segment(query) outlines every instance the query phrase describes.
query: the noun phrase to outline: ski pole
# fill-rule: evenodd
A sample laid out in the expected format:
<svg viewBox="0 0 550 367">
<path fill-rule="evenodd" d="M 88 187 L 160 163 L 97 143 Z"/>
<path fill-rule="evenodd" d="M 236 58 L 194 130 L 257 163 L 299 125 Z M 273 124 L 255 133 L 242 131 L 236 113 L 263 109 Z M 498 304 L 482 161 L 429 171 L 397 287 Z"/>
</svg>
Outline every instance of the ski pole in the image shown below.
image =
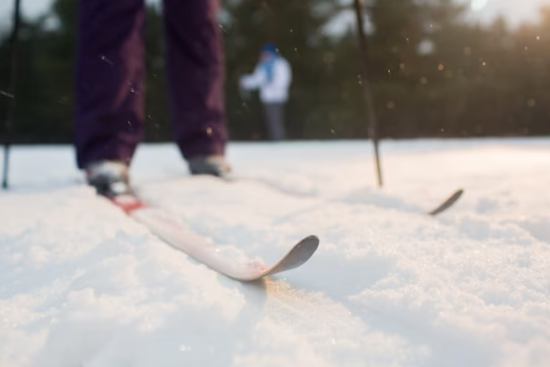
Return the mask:
<svg viewBox="0 0 550 367">
<path fill-rule="evenodd" d="M 4 115 L 6 135 L 4 143 L 4 160 L 3 171 L 2 188 L 7 189 L 9 185 L 8 183 L 9 163 L 10 147 L 12 143 L 13 125 L 15 106 L 15 85 L 17 65 L 17 56 L 18 36 L 20 25 L 20 0 L 15 0 L 14 4 L 13 19 L 13 25 L 9 43 L 9 58 L 11 63 L 10 68 L 10 72 L 7 79 L 8 92 L 2 92 L 2 96 L 10 99 L 7 104 L 5 116 Z"/>
<path fill-rule="evenodd" d="M 383 187 L 383 182 L 382 173 L 379 155 L 379 149 L 378 126 L 372 94 L 368 77 L 368 52 L 367 41 L 364 29 L 364 0 L 354 0 L 358 34 L 359 45 L 361 52 L 361 62 L 363 70 L 363 77 L 361 81 L 363 87 L 368 117 L 368 136 L 372 139 L 374 148 L 376 166 L 378 183 L 379 187 Z"/>
</svg>

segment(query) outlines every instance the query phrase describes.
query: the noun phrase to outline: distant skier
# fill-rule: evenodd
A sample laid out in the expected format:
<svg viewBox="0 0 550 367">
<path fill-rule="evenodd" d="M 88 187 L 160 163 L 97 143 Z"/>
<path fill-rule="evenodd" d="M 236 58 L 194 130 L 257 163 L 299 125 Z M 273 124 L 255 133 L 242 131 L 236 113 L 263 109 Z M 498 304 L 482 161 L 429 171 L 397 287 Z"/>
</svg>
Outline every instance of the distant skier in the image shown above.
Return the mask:
<svg viewBox="0 0 550 367">
<path fill-rule="evenodd" d="M 292 73 L 290 65 L 287 60 L 280 56 L 275 45 L 271 44 L 267 44 L 262 47 L 260 57 L 260 62 L 256 67 L 253 74 L 241 77 L 240 85 L 244 90 L 260 89 L 260 98 L 264 106 L 264 112 L 268 130 L 269 139 L 275 141 L 284 140 L 286 136 L 284 119 L 285 105 L 288 100 L 289 89 L 292 78 Z"/>
<path fill-rule="evenodd" d="M 79 0 L 79 25 L 76 94 L 76 135 L 75 140 L 78 167 L 86 170 L 88 183 L 104 193 L 115 194 L 127 190 L 129 183 L 128 168 L 137 145 L 143 137 L 145 90 L 145 9 L 143 0 Z M 227 139 L 223 94 L 224 64 L 220 31 L 216 17 L 219 9 L 219 0 L 164 0 L 164 18 L 167 55 L 167 63 L 171 113 L 175 140 L 192 173 L 224 176 L 232 168 L 223 156 Z"/>
</svg>

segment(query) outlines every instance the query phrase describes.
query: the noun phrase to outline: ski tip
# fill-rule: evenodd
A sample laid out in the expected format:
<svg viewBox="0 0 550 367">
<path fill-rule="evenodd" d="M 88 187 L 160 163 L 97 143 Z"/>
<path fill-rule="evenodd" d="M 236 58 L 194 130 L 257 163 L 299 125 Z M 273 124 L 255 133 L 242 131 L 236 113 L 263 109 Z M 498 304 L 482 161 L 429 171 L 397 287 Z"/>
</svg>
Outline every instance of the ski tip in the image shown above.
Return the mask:
<svg viewBox="0 0 550 367">
<path fill-rule="evenodd" d="M 301 241 L 299 242 L 305 242 L 305 241 L 313 243 L 316 243 L 318 245 L 320 241 L 318 237 L 314 235 L 309 235 Z"/>
<path fill-rule="evenodd" d="M 306 237 L 293 246 L 291 250 L 275 265 L 259 273 L 255 273 L 242 275 L 231 275 L 225 274 L 229 277 L 242 282 L 252 282 L 257 281 L 265 277 L 290 270 L 299 267 L 308 261 L 314 254 L 318 247 L 320 242 L 318 236 L 311 235 Z"/>
<path fill-rule="evenodd" d="M 319 245 L 320 241 L 318 237 L 314 235 L 310 235 L 305 238 L 298 243 L 296 247 L 306 247 L 310 248 L 311 253 L 310 257 L 317 249 Z"/>
<path fill-rule="evenodd" d="M 452 201 L 454 199 L 453 203 L 454 202 L 457 201 L 464 193 L 464 189 L 460 188 L 462 189 L 459 189 L 452 195 L 451 196 L 448 200 L 448 201 Z"/>
<path fill-rule="evenodd" d="M 464 193 L 464 189 L 459 189 L 455 192 L 440 205 L 440 206 L 433 210 L 428 213 L 428 215 L 434 216 L 439 214 L 451 207 L 454 204 L 458 201 L 463 194 Z"/>
<path fill-rule="evenodd" d="M 459 189 L 450 196 L 445 202 L 450 202 L 448 203 L 452 204 L 458 200 L 464 193 L 464 189 L 460 188 L 462 189 Z"/>
<path fill-rule="evenodd" d="M 299 267 L 308 261 L 316 251 L 320 242 L 318 236 L 310 235 L 300 241 L 285 255 L 281 261 L 261 275 L 261 277 L 287 271 Z"/>
<path fill-rule="evenodd" d="M 310 235 L 303 239 L 298 243 L 294 247 L 287 256 L 289 258 L 294 258 L 293 261 L 289 261 L 294 265 L 292 266 L 295 267 L 299 266 L 308 261 L 315 252 L 319 246 L 320 241 L 318 237 L 314 235 Z"/>
</svg>

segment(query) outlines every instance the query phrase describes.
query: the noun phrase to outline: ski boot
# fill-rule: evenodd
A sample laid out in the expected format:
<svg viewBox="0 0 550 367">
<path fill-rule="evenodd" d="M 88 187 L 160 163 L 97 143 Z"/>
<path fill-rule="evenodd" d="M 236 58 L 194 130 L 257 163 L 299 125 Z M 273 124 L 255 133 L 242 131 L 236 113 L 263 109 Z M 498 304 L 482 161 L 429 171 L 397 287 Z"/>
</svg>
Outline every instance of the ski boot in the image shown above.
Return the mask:
<svg viewBox="0 0 550 367">
<path fill-rule="evenodd" d="M 120 161 L 110 161 L 106 160 L 104 161 L 94 162 L 86 167 L 86 177 L 87 183 L 95 188 L 98 194 L 111 198 L 113 198 L 117 196 L 131 193 L 129 181 L 129 171 L 127 165 Z"/>
<path fill-rule="evenodd" d="M 233 168 L 231 166 L 224 156 L 220 155 L 210 155 L 208 156 L 196 156 L 189 159 L 188 162 L 190 172 L 194 175 L 202 175 L 200 174 L 213 175 L 222 178 L 226 178 Z"/>
</svg>

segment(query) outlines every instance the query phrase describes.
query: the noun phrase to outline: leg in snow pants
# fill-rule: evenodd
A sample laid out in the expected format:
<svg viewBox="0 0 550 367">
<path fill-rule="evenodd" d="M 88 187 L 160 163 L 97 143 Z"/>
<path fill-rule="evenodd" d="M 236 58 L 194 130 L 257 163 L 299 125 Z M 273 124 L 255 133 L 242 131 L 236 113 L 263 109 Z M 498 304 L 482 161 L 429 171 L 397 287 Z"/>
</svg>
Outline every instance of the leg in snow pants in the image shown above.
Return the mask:
<svg viewBox="0 0 550 367">
<path fill-rule="evenodd" d="M 143 136 L 145 93 L 145 8 L 143 0 L 80 0 L 76 90 L 76 126 L 75 143 L 79 168 L 84 168 L 90 163 L 103 160 L 120 160 L 129 164 L 136 148 Z M 220 0 L 164 0 L 164 17 L 171 114 L 175 139 L 183 155 L 186 159 L 199 155 L 223 154 L 227 137 L 223 94 L 224 72 L 221 34 L 216 18 Z"/>
</svg>

